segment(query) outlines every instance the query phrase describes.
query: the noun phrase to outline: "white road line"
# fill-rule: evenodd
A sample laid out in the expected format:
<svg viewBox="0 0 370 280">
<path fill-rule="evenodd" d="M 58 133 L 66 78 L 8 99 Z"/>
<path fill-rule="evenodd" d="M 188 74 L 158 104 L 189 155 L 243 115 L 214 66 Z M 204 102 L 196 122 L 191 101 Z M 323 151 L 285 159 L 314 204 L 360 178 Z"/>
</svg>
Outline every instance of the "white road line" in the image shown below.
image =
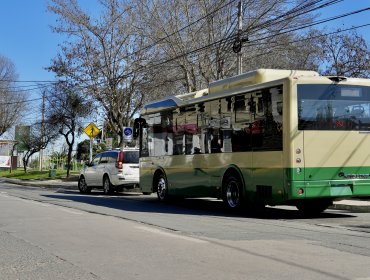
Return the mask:
<svg viewBox="0 0 370 280">
<path fill-rule="evenodd" d="M 23 199 L 18 199 L 21 200 L 27 203 L 33 204 L 44 207 L 50 207 L 51 205 L 52 204 L 40 202 L 31 200 Z"/>
<path fill-rule="evenodd" d="M 60 206 L 56 208 L 64 212 L 76 215 L 83 215 L 84 213 L 80 211 L 72 210 L 68 208 L 60 207 Z"/>
<path fill-rule="evenodd" d="M 1 192 L 0 195 L 2 197 L 9 198 L 9 194 L 8 196 L 5 192 Z"/>
<path fill-rule="evenodd" d="M 154 228 L 143 226 L 136 226 L 135 228 L 149 232 L 157 234 L 162 235 L 169 237 L 180 239 L 197 243 L 209 243 L 206 241 L 190 237 L 172 233 L 162 230 Z"/>
<path fill-rule="evenodd" d="M 32 200 L 25 199 L 7 195 L 5 192 L 0 192 L 0 197 L 9 198 L 10 198 L 13 200 L 15 200 L 25 202 L 30 204 L 39 205 L 37 206 L 47 207 L 54 206 L 54 208 L 70 214 L 79 215 L 83 215 L 83 212 L 79 211 L 72 210 L 68 208 L 61 206 L 48 203 L 41 202 Z"/>
</svg>

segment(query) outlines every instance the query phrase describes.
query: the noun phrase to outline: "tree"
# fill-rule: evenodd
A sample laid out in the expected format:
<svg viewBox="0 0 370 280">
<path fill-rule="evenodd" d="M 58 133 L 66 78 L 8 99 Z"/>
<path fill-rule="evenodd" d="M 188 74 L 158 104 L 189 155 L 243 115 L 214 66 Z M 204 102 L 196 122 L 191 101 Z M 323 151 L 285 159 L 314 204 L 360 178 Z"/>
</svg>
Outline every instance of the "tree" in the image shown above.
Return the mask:
<svg viewBox="0 0 370 280">
<path fill-rule="evenodd" d="M 321 47 L 324 55 L 323 72 L 324 75 L 329 75 L 353 77 L 370 77 L 370 51 L 364 38 L 355 31 L 344 33 L 339 29 L 333 34 L 323 38 Z"/>
<path fill-rule="evenodd" d="M 25 96 L 23 92 L 17 91 L 14 84 L 17 78 L 14 64 L 7 58 L 1 55 L 0 56 L 0 136 L 4 134 L 7 130 L 15 125 L 19 120 L 21 116 L 22 111 L 24 111 L 25 103 Z"/>
<path fill-rule="evenodd" d="M 90 146 L 90 140 L 85 140 L 79 143 L 78 142 L 77 148 L 76 159 L 81 161 L 87 161 L 89 160 Z M 106 149 L 105 145 L 102 143 L 94 144 L 93 142 L 93 155 L 105 151 Z"/>
<path fill-rule="evenodd" d="M 48 9 L 59 17 L 59 25 L 54 28 L 55 32 L 69 35 L 71 41 L 64 44 L 59 54 L 53 61 L 49 69 L 59 76 L 74 82 L 80 86 L 86 96 L 90 96 L 97 100 L 106 113 L 108 121 L 117 135 L 122 136 L 124 127 L 130 126 L 133 117 L 141 107 L 144 101 L 144 95 L 138 89 L 138 85 L 142 82 L 143 76 L 133 70 L 143 66 L 143 52 L 134 52 L 142 47 L 143 40 L 132 31 L 132 24 L 128 17 L 129 6 L 125 5 L 125 1 L 113 0 L 101 0 L 101 15 L 97 18 L 93 19 L 80 8 L 76 0 L 52 0 Z"/>
<path fill-rule="evenodd" d="M 27 172 L 27 168 L 29 160 L 33 154 L 37 153 L 46 148 L 48 144 L 54 140 L 58 135 L 53 126 L 52 126 L 45 122 L 44 129 L 41 129 L 41 122 L 39 122 L 30 126 L 30 130 L 22 130 L 19 135 L 18 138 L 19 143 L 25 148 L 25 153 L 24 151 L 22 159 L 24 170 L 24 172 Z M 44 133 L 41 132 L 44 131 Z"/>
<path fill-rule="evenodd" d="M 92 109 L 92 102 L 80 94 L 78 90 L 70 84 L 65 82 L 60 82 L 51 87 L 47 96 L 47 105 L 46 122 L 51 126 L 55 127 L 55 130 L 59 132 L 64 138 L 68 147 L 67 158 L 67 177 L 69 177 L 71 166 L 73 148 L 77 131 L 82 125 L 81 121 L 91 113 Z"/>
<path fill-rule="evenodd" d="M 166 91 L 167 81 L 171 81 L 172 93 L 179 92 L 189 92 L 204 88 L 212 81 L 228 77 L 236 74 L 236 56 L 232 50 L 233 45 L 237 39 L 245 41 L 242 50 L 244 71 L 252 70 L 258 68 L 291 68 L 308 69 L 317 68 L 319 62 L 314 58 L 319 52 L 317 48 L 308 46 L 313 41 L 307 41 L 303 43 L 291 43 L 308 36 L 301 31 L 293 32 L 297 27 L 307 25 L 313 21 L 318 1 L 306 0 L 287 1 L 283 0 L 272 0 L 244 1 L 243 30 L 239 36 L 236 32 L 237 18 L 237 1 L 209 0 L 169 0 L 165 1 L 137 0 L 133 6 L 132 14 L 136 16 L 134 22 L 138 33 L 149 40 L 150 49 L 156 49 L 152 58 L 152 62 L 147 65 L 148 84 L 146 88 L 150 91 Z"/>
</svg>

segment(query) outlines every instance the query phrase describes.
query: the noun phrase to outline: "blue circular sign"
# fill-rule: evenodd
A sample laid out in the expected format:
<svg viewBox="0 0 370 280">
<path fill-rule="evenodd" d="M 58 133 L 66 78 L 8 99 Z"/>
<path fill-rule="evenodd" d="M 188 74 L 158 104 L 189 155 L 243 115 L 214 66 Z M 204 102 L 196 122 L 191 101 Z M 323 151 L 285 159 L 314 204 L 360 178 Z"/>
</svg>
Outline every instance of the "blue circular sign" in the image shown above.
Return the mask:
<svg viewBox="0 0 370 280">
<path fill-rule="evenodd" d="M 133 129 L 129 127 L 126 127 L 123 132 L 125 133 L 123 134 L 127 137 L 128 137 L 132 136 L 133 132 Z"/>
</svg>

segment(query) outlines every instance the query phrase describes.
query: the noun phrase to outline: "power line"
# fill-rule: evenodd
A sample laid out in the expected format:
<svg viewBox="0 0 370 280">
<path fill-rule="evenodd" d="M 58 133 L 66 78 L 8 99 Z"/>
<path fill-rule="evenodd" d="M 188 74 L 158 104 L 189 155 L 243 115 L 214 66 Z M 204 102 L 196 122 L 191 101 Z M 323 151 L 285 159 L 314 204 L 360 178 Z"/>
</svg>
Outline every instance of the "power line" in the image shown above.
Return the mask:
<svg viewBox="0 0 370 280">
<path fill-rule="evenodd" d="M 285 34 L 292 32 L 298 31 L 304 29 L 317 25 L 325 23 L 331 21 L 346 17 L 360 13 L 365 11 L 370 10 L 370 6 L 366 8 L 362 9 L 351 12 L 336 16 L 321 20 L 309 24 L 305 24 L 297 27 L 284 29 L 280 30 L 279 33 L 271 35 L 256 39 L 254 41 L 250 41 L 250 43 L 257 42 L 255 41 L 260 41 L 276 37 Z"/>
<path fill-rule="evenodd" d="M 178 55 L 167 60 L 150 65 L 142 66 L 124 75 L 117 78 L 118 79 L 126 78 L 133 75 L 138 72 L 146 71 L 147 69 L 154 68 L 175 60 L 179 58 L 187 56 L 204 50 L 219 44 L 226 42 L 232 41 L 236 38 L 235 34 L 228 36 L 228 37 L 200 47 Z M 364 9 L 353 12 L 345 14 L 341 16 L 329 18 L 329 19 L 325 21 L 321 21 L 314 24 L 305 25 L 285 32 L 286 33 L 296 31 L 329 21 L 341 18 L 348 15 L 358 13 L 364 11 L 368 9 Z M 321 5 L 315 9 L 320 9 L 329 5 L 337 3 L 344 0 L 333 0 L 325 3 Z M 295 8 L 292 10 L 296 11 L 299 9 Z M 321 2 L 322 0 L 314 2 Z M 291 14 L 291 11 L 287 12 Z M 276 34 L 272 36 L 277 36 Z M 309 10 L 312 11 L 314 10 Z"/>
<path fill-rule="evenodd" d="M 126 74 L 117 78 L 120 79 L 131 76 L 136 73 L 145 72 L 152 68 L 171 62 L 179 58 L 195 54 L 204 50 L 215 46 L 215 45 L 229 42 L 234 41 L 235 35 L 231 35 L 227 37 L 220 40 L 215 41 L 211 43 L 175 56 L 169 59 L 152 64 L 151 65 L 141 66 Z M 255 40 L 249 43 L 260 41 L 278 36 L 286 33 L 298 31 L 316 25 L 341 18 L 347 16 L 353 15 L 370 9 L 369 7 L 364 9 L 360 10 L 334 17 L 308 24 L 293 28 L 286 29 L 276 34 L 261 38 Z M 291 14 L 297 13 L 297 11 L 301 11 L 315 4 L 322 2 L 322 0 L 311 2 L 301 7 L 297 6 L 283 15 L 279 16 L 273 20 L 269 20 L 261 24 L 254 26 L 252 30 L 258 31 L 267 26 L 271 26 L 273 24 L 277 24 L 282 22 L 282 20 L 276 21 Z M 233 0 L 222 6 L 218 8 L 212 12 L 208 14 L 186 26 L 164 37 L 155 42 L 166 40 L 165 39 L 178 33 L 184 30 L 190 26 L 206 18 L 215 13 L 226 6 L 236 1 L 237 0 Z M 296 17 L 315 10 L 344 1 L 342 0 L 336 0 L 332 1 L 328 1 L 319 6 L 294 15 Z M 77 87 L 75 88 L 85 89 L 90 86 L 83 86 L 81 87 Z M 43 88 L 47 86 L 45 85 L 43 86 L 34 88 L 33 90 Z M 153 44 L 145 47 L 142 50 L 146 49 L 150 47 L 154 46 L 154 42 Z M 55 81 L 43 81 L 46 82 L 55 83 Z M 106 83 L 104 82 L 98 82 L 98 85 Z M 250 30 L 246 30 L 243 32 L 251 32 L 251 28 Z M 30 82 L 36 82 L 34 81 L 27 81 Z M 291 19 L 291 17 L 287 19 Z"/>
<path fill-rule="evenodd" d="M 175 35 L 180 33 L 186 29 L 213 15 L 222 9 L 228 6 L 237 1 L 238 0 L 232 0 L 227 3 L 217 8 L 211 12 L 206 14 L 200 18 L 177 30 L 159 39 L 151 44 L 140 49 L 120 59 L 121 60 L 127 59 L 128 58 L 141 52 L 147 49 L 149 49 L 157 45 L 161 42 Z"/>
</svg>

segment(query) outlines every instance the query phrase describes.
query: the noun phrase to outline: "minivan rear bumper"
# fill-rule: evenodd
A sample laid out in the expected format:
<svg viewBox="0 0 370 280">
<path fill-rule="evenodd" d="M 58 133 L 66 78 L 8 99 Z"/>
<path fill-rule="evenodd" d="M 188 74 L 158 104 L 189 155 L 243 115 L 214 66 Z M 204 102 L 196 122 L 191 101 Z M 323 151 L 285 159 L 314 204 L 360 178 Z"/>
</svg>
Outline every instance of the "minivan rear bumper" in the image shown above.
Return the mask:
<svg viewBox="0 0 370 280">
<path fill-rule="evenodd" d="M 127 185 L 132 185 L 139 184 L 139 177 L 123 175 L 124 174 L 116 174 L 111 180 L 112 185 L 116 186 Z"/>
</svg>

